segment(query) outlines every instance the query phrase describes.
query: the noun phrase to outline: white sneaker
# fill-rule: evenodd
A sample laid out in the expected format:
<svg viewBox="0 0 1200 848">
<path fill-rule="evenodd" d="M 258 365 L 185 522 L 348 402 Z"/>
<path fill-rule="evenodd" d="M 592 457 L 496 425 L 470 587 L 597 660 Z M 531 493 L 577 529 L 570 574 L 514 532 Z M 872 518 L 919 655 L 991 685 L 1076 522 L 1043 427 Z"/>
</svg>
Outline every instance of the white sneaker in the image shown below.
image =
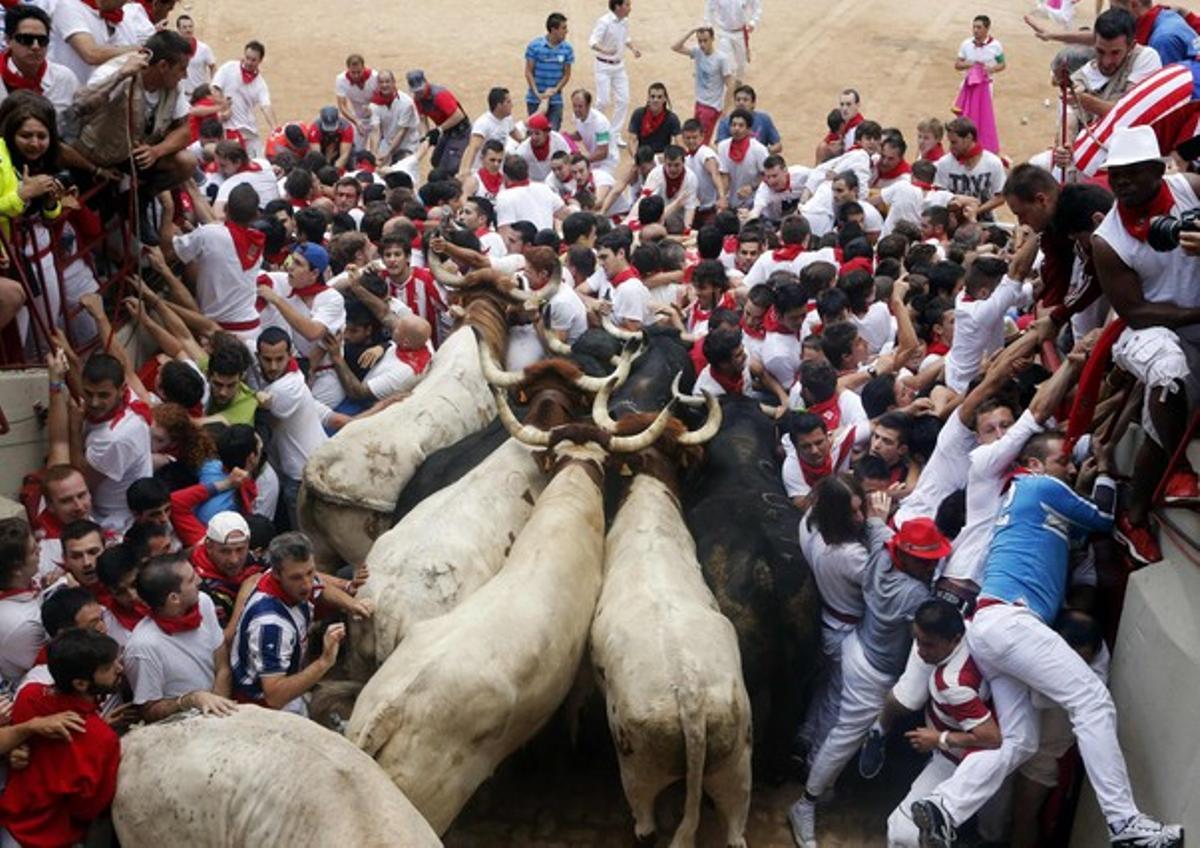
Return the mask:
<svg viewBox="0 0 1200 848">
<path fill-rule="evenodd" d="M 1127 848 L 1182 848 L 1184 835 L 1182 826 L 1176 825 L 1164 825 L 1145 815 L 1138 815 L 1125 823 L 1118 832 L 1110 833 L 1110 841 L 1113 846 L 1123 846 Z"/>
<path fill-rule="evenodd" d="M 815 836 L 815 804 L 802 796 L 789 810 L 788 816 L 791 827 L 793 838 L 798 848 L 818 848 Z"/>
</svg>

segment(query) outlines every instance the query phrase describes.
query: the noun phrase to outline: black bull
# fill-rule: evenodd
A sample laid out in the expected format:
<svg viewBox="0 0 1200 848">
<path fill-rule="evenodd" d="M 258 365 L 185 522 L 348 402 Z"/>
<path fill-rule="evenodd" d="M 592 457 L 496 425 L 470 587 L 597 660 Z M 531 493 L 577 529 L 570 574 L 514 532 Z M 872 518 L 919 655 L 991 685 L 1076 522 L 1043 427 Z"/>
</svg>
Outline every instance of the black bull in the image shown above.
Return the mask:
<svg viewBox="0 0 1200 848">
<path fill-rule="evenodd" d="M 695 540 L 705 579 L 737 631 L 745 680 L 752 701 L 757 749 L 766 757 L 756 758 L 756 765 L 778 775 L 790 748 L 791 736 L 802 717 L 819 653 L 819 596 L 808 564 L 799 549 L 797 529 L 801 515 L 785 494 L 775 458 L 776 434 L 773 423 L 752 399 L 728 399 L 723 402 L 724 421 L 720 432 L 706 447 L 706 459 L 684 492 L 684 515 Z"/>
</svg>

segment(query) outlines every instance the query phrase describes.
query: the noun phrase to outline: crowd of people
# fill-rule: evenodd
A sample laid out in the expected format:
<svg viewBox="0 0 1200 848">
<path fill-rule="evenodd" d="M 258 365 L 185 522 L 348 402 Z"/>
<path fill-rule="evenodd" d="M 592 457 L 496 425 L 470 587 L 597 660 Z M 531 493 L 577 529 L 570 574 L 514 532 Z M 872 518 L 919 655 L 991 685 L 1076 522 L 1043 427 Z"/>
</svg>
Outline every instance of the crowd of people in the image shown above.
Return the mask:
<svg viewBox="0 0 1200 848">
<path fill-rule="evenodd" d="M 703 25 L 678 33 L 671 49 L 694 65 L 693 108 L 680 109 L 660 82 L 632 112 L 626 61 L 642 56 L 631 0 L 609 0 L 586 37 L 593 88 L 579 77 L 567 16 L 554 12 L 524 53 L 524 90 L 462 91 L 417 69 L 380 70 L 353 53 L 314 120 L 277 120 L 268 85 L 267 46 L 255 39 L 222 64 L 173 0 L 6 0 L 0 91 L 0 323 L 5 361 L 43 357 L 48 379 L 46 462 L 23 491 L 29 517 L 0 520 L 0 746 L 9 764 L 0 803 L 0 844 L 73 846 L 99 825 L 114 794 L 122 730 L 190 710 L 224 716 L 242 702 L 305 713 L 306 696 L 337 661 L 346 619 L 371 617 L 362 566 L 323 574 L 296 517 L 306 459 L 345 425 L 407 398 L 459 317 L 439 269 L 535 291 L 562 279 L 544 309 L 518 319 L 570 345 L 593 327 L 675 332 L 691 346 L 695 393 L 750 397 L 774 410 L 781 487 L 803 512 L 796 532 L 821 596 L 821 675 L 807 715 L 795 716 L 806 787 L 788 814 L 798 846 L 815 846 L 819 805 L 852 758 L 867 779 L 881 773 L 889 734 L 925 713 L 906 741 L 931 759 L 886 823 L 890 846 L 954 845 L 962 827 L 1024 847 L 1038 844 L 1040 806 L 1059 783 L 1058 759 L 1075 743 L 1117 846 L 1182 846 L 1180 828 L 1160 824 L 1135 806 L 1117 732 L 1095 590 L 1098 567 L 1122 555 L 1146 565 L 1161 559 L 1151 511 L 1159 479 L 1170 502 L 1198 501 L 1196 473 L 1170 464 L 1196 406 L 1200 353 L 1199 231 L 1184 215 L 1200 205 L 1200 178 L 1188 170 L 1195 121 L 1166 138 L 1159 116 L 1124 119 L 1108 130 L 1100 175 L 1078 164 L 1071 138 L 1023 163 L 1001 148 L 992 103 L 993 78 L 1008 66 L 984 14 L 947 67 L 964 75 L 954 115 L 915 115 L 911 126 L 887 127 L 869 118 L 871 91 L 841 90 L 822 139 L 785 139 L 752 85 L 759 0 L 705 0 Z M 1078 129 L 1120 112 L 1127 93 L 1172 67 L 1197 67 L 1195 19 L 1147 0 L 1114 0 L 1089 29 L 1064 31 L 1030 19 L 1036 37 L 1084 43 L 1063 87 Z M 1113 450 L 1133 422 L 1144 432 L 1133 481 L 1120 483 Z M 523 335 L 505 364 L 516 370 L 549 355 L 539 335 Z M 131 231 L 137 268 L 127 271 L 117 233 Z"/>
</svg>

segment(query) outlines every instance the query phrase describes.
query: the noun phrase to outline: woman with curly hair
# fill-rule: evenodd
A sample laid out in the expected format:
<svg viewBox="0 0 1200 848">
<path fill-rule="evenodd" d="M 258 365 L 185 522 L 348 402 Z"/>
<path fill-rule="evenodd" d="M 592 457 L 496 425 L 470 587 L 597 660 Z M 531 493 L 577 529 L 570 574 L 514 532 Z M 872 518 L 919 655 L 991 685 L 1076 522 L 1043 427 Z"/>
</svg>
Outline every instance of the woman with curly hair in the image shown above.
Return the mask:
<svg viewBox="0 0 1200 848">
<path fill-rule="evenodd" d="M 207 432 L 195 424 L 187 409 L 176 403 L 163 403 L 153 408 L 153 424 L 151 431 L 154 472 L 172 491 L 196 484 L 200 479 L 201 468 L 208 461 L 218 462 L 214 443 Z"/>
</svg>

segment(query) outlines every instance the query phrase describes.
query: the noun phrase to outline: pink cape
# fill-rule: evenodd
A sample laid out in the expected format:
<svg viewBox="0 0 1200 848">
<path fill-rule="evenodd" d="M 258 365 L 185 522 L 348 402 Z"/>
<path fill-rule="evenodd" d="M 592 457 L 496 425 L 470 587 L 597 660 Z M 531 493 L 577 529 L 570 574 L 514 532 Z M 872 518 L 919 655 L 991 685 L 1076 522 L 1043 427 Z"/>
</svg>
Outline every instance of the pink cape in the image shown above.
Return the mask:
<svg viewBox="0 0 1200 848">
<path fill-rule="evenodd" d="M 982 64 L 976 62 L 967 73 L 955 104 L 955 111 L 964 117 L 972 120 L 978 131 L 977 137 L 984 149 L 999 154 L 999 142 L 988 74 Z"/>
</svg>

